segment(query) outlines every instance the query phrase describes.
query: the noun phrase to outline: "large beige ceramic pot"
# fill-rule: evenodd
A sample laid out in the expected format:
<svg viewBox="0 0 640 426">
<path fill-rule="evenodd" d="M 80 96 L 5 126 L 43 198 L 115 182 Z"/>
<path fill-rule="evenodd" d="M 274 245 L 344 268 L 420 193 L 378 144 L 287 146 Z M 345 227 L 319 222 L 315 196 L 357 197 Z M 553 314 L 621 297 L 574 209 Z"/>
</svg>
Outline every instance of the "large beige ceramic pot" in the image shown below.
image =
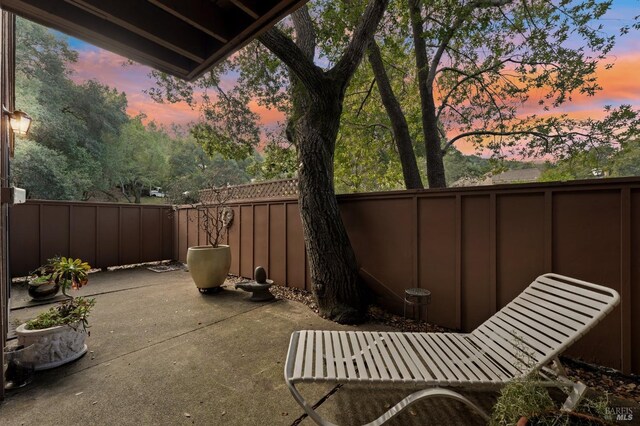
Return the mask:
<svg viewBox="0 0 640 426">
<path fill-rule="evenodd" d="M 215 248 L 211 246 L 196 246 L 188 248 L 187 259 L 187 263 L 191 276 L 194 281 L 196 286 L 201 292 L 205 293 L 214 289 L 218 289 L 224 282 L 230 269 L 231 261 L 231 254 L 229 246 L 225 245 L 220 245 Z"/>
</svg>

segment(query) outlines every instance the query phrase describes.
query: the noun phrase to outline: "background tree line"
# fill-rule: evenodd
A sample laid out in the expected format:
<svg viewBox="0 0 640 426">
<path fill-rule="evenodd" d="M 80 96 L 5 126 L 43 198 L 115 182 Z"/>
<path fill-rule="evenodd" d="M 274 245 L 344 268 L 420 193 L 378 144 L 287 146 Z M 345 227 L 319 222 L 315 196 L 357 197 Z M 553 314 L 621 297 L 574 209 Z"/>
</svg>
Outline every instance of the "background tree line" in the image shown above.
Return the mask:
<svg viewBox="0 0 640 426">
<path fill-rule="evenodd" d="M 30 21 L 18 18 L 16 28 L 16 107 L 28 112 L 33 117 L 33 124 L 27 139 L 17 139 L 15 157 L 11 163 L 12 184 L 27 189 L 29 198 L 71 200 L 123 200 L 139 203 L 143 194 L 151 187 L 161 187 L 166 192 L 183 198 L 208 185 L 241 184 L 249 181 L 251 165 L 255 169 L 260 157 L 251 155 L 237 159 L 226 159 L 219 153 L 208 154 L 187 129 L 176 127 L 167 129 L 142 115 L 131 117 L 126 114 L 127 100 L 125 93 L 94 80 L 77 83 L 72 80 L 72 66 L 78 59 L 78 53 L 69 46 L 66 38 Z"/>
</svg>

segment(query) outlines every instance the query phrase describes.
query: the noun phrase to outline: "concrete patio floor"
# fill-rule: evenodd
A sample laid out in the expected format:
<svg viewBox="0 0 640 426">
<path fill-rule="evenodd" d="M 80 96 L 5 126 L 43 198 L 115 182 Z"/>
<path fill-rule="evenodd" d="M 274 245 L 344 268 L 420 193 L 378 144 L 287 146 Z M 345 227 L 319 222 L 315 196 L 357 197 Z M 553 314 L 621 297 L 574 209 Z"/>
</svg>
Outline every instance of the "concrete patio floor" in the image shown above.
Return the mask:
<svg viewBox="0 0 640 426">
<path fill-rule="evenodd" d="M 203 296 L 195 288 L 187 272 L 181 271 L 158 273 L 140 268 L 93 274 L 90 283 L 77 294 L 95 296 L 98 302 L 90 319 L 89 353 L 74 363 L 51 370 L 37 373 L 32 385 L 10 392 L 0 407 L 0 425 L 140 425 L 144 424 L 255 425 L 312 425 L 290 394 L 283 380 L 283 365 L 291 332 L 300 329 L 381 329 L 380 325 L 347 327 L 323 320 L 302 304 L 284 300 L 261 304 L 248 301 L 246 293 L 227 288 L 219 294 Z M 374 419 L 413 390 L 405 388 L 370 389 L 345 385 L 320 404 L 319 411 L 329 419 L 340 424 L 362 424 Z M 456 402 L 441 399 L 421 402 L 400 415 L 390 425 L 472 425 L 484 423 L 464 406 Z M 331 386 L 308 385 L 300 388 L 309 401 L 318 401 L 332 390 Z M 11 322 L 23 322 L 47 306 L 16 308 L 11 313 Z M 485 409 L 490 409 L 496 395 L 479 394 L 470 396 Z"/>
</svg>

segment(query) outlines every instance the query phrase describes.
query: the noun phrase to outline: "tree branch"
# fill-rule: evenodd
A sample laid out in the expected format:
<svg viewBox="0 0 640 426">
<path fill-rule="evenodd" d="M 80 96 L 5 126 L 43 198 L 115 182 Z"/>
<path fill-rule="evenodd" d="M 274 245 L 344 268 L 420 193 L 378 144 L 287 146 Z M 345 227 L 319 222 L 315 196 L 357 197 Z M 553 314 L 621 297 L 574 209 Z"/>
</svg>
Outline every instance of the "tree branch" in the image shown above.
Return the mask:
<svg viewBox="0 0 640 426">
<path fill-rule="evenodd" d="M 578 132 L 573 132 L 550 134 L 532 130 L 512 131 L 505 131 L 505 132 L 485 130 L 479 130 L 475 131 L 471 131 L 462 133 L 453 137 L 443 148 L 443 152 L 457 141 L 463 138 L 471 136 L 480 136 L 484 135 L 491 136 L 505 136 L 528 135 L 542 139 L 547 142 L 552 139 L 575 136 L 585 137 L 591 139 L 589 134 Z"/>
<path fill-rule="evenodd" d="M 469 16 L 475 9 L 480 8 L 499 7 L 510 3 L 514 0 L 475 0 L 468 4 L 458 15 L 446 35 L 442 39 L 438 48 L 432 59 L 429 70 L 428 83 L 431 84 L 435 78 L 438 66 L 444 52 L 447 48 L 449 43 L 457 31 L 468 18 Z"/>
<path fill-rule="evenodd" d="M 345 50 L 341 58 L 330 71 L 330 73 L 336 75 L 338 79 L 347 81 L 353 74 L 357 68 L 375 32 L 388 4 L 389 0 L 370 0 L 355 30 L 351 41 Z"/>
<path fill-rule="evenodd" d="M 447 93 L 442 99 L 442 105 L 445 105 L 454 92 L 463 84 L 467 81 L 471 79 L 475 79 L 486 72 L 493 70 L 506 62 L 508 62 L 505 60 L 499 61 L 490 66 L 470 74 L 455 68 L 449 67 L 442 69 L 441 71 L 449 70 L 461 74 L 465 77 L 455 83 L 453 87 Z M 441 106 L 437 113 L 437 117 L 439 117 L 443 107 Z"/>
<path fill-rule="evenodd" d="M 306 87 L 311 88 L 318 87 L 323 79 L 323 71 L 310 60 L 302 49 L 295 44 L 292 39 L 277 28 L 275 27 L 259 36 L 258 40 L 284 63 L 299 79 Z"/>
<path fill-rule="evenodd" d="M 378 44 L 373 40 L 368 49 L 368 58 L 375 77 L 381 99 L 389 117 L 393 131 L 394 138 L 402 166 L 404 182 L 407 189 L 420 189 L 424 188 L 417 164 L 415 154 L 413 150 L 413 143 L 405 115 L 389 81 Z"/>
<path fill-rule="evenodd" d="M 356 114 L 356 117 L 360 117 L 359 116 L 372 92 L 376 82 L 376 81 L 375 77 L 371 82 L 365 96 L 362 101 L 360 105 Z"/>
<path fill-rule="evenodd" d="M 315 54 L 316 42 L 316 34 L 311 17 L 309 13 L 308 7 L 306 4 L 291 14 L 296 34 L 296 44 L 302 51 L 309 60 L 313 62 Z"/>
</svg>

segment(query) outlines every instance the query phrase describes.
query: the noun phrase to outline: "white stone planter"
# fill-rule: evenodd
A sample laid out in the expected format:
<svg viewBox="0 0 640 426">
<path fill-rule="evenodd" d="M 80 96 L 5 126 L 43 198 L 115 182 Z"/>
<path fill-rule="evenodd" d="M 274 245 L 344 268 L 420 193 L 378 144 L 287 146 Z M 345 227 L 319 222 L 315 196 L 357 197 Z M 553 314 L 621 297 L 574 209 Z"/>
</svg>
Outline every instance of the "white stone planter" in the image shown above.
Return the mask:
<svg viewBox="0 0 640 426">
<path fill-rule="evenodd" d="M 32 353 L 35 370 L 41 370 L 54 368 L 77 359 L 87 352 L 87 347 L 85 340 L 87 333 L 79 322 L 72 325 L 59 326 L 37 330 L 27 330 L 26 323 L 19 326 L 16 330 L 19 345 L 34 345 Z"/>
</svg>

